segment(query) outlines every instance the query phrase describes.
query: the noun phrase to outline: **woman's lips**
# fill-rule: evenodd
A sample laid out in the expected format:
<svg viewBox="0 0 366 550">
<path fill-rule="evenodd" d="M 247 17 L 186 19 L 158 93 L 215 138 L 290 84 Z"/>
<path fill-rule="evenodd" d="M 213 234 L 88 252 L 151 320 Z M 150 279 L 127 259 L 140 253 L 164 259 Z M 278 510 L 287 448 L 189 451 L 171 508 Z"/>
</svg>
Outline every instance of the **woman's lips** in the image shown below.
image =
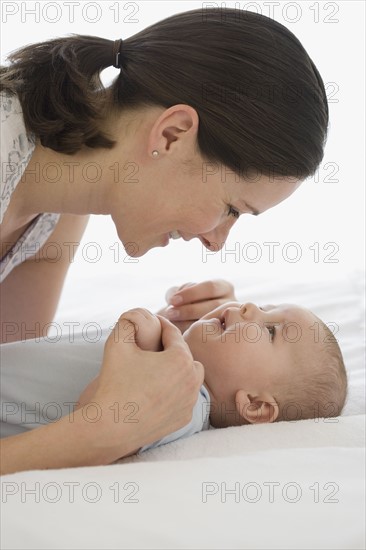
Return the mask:
<svg viewBox="0 0 366 550">
<path fill-rule="evenodd" d="M 169 237 L 173 239 L 177 239 L 181 238 L 181 237 L 180 233 L 176 230 L 173 231 L 169 233 Z"/>
<path fill-rule="evenodd" d="M 169 243 L 170 239 L 169 234 L 165 235 L 164 235 L 162 239 L 162 245 L 160 245 L 164 247 L 167 246 Z"/>
<path fill-rule="evenodd" d="M 177 231 L 173 231 L 163 236 L 162 241 L 162 246 L 167 246 L 169 243 L 170 239 L 176 239 L 174 240 L 181 238 L 181 236 L 179 232 Z"/>
</svg>

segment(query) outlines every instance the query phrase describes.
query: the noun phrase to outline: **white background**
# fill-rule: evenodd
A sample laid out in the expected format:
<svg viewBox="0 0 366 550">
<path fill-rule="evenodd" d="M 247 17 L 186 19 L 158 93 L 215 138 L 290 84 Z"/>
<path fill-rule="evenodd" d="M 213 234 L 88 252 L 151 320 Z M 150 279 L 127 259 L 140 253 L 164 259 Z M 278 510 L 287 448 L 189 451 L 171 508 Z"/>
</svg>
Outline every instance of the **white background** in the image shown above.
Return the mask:
<svg viewBox="0 0 366 550">
<path fill-rule="evenodd" d="M 118 239 L 113 223 L 109 216 L 92 216 L 73 264 L 70 269 L 61 300 L 61 305 L 79 290 L 81 296 L 85 280 L 98 280 L 98 294 L 103 292 L 101 281 L 111 276 L 114 281 L 120 274 L 121 284 L 117 291 L 121 308 L 128 303 L 128 281 L 137 278 L 145 288 L 150 286 L 158 291 L 160 304 L 168 280 L 178 284 L 220 277 L 228 279 L 255 279 L 273 282 L 279 278 L 283 281 L 333 279 L 364 267 L 364 198 L 365 176 L 364 163 L 365 139 L 364 128 L 365 68 L 364 17 L 365 7 L 363 1 L 313 2 L 227 2 L 220 5 L 255 11 L 273 17 L 292 31 L 300 40 L 319 70 L 327 90 L 330 113 L 330 129 L 324 157 L 316 177 L 309 179 L 285 202 L 258 217 L 242 216 L 231 232 L 222 252 L 210 255 L 197 239 L 190 242 L 171 241 L 169 247 L 152 249 L 143 258 L 133 259 L 128 257 Z M 149 25 L 175 13 L 202 7 L 200 2 L 81 2 L 75 2 L 73 22 L 67 2 L 2 2 L 2 64 L 9 52 L 23 45 L 73 33 L 99 35 L 110 39 L 127 38 Z M 110 68 L 103 73 L 103 80 L 107 82 L 116 75 L 116 69 Z M 269 247 L 265 242 L 279 243 L 274 250 L 274 261 L 270 261 Z M 236 249 L 237 255 L 228 253 Z M 287 243 L 297 243 L 296 248 Z M 116 262 L 116 250 L 120 258 Z M 314 248 L 320 253 L 317 258 Z M 154 305 L 157 298 L 154 291 Z"/>
</svg>

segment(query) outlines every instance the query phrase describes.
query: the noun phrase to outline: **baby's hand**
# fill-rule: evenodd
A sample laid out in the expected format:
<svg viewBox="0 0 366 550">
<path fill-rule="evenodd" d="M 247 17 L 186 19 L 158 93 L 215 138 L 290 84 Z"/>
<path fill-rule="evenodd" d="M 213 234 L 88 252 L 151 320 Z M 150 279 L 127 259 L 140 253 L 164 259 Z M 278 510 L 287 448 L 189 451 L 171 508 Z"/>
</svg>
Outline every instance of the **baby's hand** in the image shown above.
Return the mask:
<svg viewBox="0 0 366 550">
<path fill-rule="evenodd" d="M 162 351 L 163 349 L 161 339 L 162 328 L 158 317 L 153 314 L 145 308 L 135 308 L 129 310 L 122 315 L 122 317 L 126 318 L 135 324 L 136 330 L 136 343 L 142 350 L 149 351 Z"/>
<path fill-rule="evenodd" d="M 199 283 L 188 283 L 184 284 L 179 287 L 172 287 L 167 291 L 165 296 L 167 303 L 172 305 L 166 306 L 156 313 L 168 319 L 184 333 L 191 325 L 194 322 L 214 309 L 223 304 L 230 301 L 236 301 L 233 285 L 229 282 L 221 279 L 210 280 Z M 177 303 L 172 299 L 181 297 L 181 302 Z"/>
</svg>

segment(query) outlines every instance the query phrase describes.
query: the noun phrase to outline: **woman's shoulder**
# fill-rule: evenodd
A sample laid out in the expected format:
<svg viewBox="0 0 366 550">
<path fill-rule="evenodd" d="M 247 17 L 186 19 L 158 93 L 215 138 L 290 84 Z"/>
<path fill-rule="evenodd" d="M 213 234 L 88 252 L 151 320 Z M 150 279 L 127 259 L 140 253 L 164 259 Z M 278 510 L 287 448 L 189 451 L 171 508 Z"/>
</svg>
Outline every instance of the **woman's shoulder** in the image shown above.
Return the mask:
<svg viewBox="0 0 366 550">
<path fill-rule="evenodd" d="M 18 97 L 6 91 L 1 91 L 0 96 L 1 143 L 1 154 L 0 156 L 2 172 L 0 182 L 0 224 L 9 203 L 10 198 L 24 171 L 34 151 L 36 141 L 34 135 L 27 132 L 24 122 L 22 109 Z"/>
<path fill-rule="evenodd" d="M 19 128 L 26 133 L 24 122 L 22 108 L 18 95 L 7 90 L 2 90 L 0 93 L 0 117 L 2 132 L 4 128 L 7 133 L 12 128 Z"/>
<path fill-rule="evenodd" d="M 0 93 L 0 110 L 1 132 L 2 142 L 1 140 L 1 145 L 9 143 L 13 139 L 19 135 L 27 137 L 27 141 L 32 145 L 35 145 L 35 136 L 32 134 L 27 132 L 24 122 L 22 109 L 20 101 L 17 95 L 3 89 Z"/>
<path fill-rule="evenodd" d="M 1 123 L 5 122 L 10 117 L 20 109 L 21 111 L 20 103 L 17 95 L 10 92 L 6 90 L 2 90 L 0 93 L 0 105 Z"/>
</svg>

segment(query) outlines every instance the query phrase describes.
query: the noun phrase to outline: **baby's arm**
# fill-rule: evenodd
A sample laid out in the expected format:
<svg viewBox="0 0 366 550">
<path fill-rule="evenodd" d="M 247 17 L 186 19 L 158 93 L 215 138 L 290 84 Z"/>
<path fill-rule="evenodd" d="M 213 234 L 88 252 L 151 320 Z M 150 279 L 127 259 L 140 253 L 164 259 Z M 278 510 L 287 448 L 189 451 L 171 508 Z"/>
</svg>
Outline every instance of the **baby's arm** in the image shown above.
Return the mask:
<svg viewBox="0 0 366 550">
<path fill-rule="evenodd" d="M 146 309 L 142 308 L 136 308 L 127 311 L 123 316 L 133 322 L 136 328 L 136 344 L 142 349 L 146 351 L 162 351 L 161 332 L 161 325 L 157 316 L 156 316 Z M 91 402 L 99 383 L 98 376 L 91 381 L 81 394 L 78 400 L 78 405 L 74 408 L 76 410 Z M 129 338 L 130 334 L 126 334 L 125 337 Z"/>
</svg>

